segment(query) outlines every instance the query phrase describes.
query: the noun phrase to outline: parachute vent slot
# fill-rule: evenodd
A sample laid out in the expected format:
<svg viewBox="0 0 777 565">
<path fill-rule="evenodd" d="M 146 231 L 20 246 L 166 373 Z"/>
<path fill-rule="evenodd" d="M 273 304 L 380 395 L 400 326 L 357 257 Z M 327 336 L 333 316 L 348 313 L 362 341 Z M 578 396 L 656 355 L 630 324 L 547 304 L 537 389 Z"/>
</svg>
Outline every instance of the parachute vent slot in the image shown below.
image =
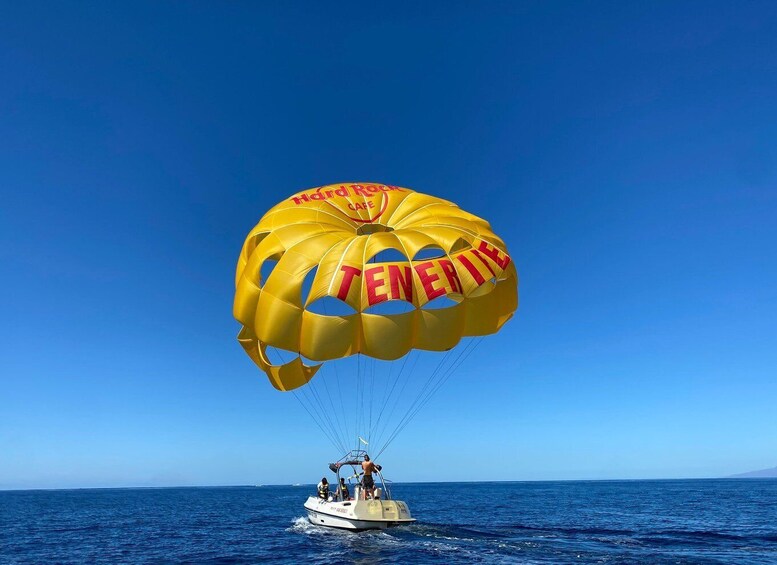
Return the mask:
<svg viewBox="0 0 777 565">
<path fill-rule="evenodd" d="M 327 316 L 347 316 L 356 314 L 357 312 L 354 308 L 345 302 L 335 297 L 329 296 L 324 296 L 309 304 L 306 308 L 306 310 L 316 314 Z"/>
<path fill-rule="evenodd" d="M 455 300 L 448 295 L 444 295 L 436 298 L 426 303 L 422 307 L 422 309 L 427 310 L 444 309 L 453 307 L 458 305 L 460 303 Z"/>
<path fill-rule="evenodd" d="M 269 232 L 260 232 L 253 236 L 253 237 L 247 244 L 245 248 L 245 256 L 246 258 L 250 256 L 265 237 L 269 236 Z"/>
<path fill-rule="evenodd" d="M 449 254 L 457 253 L 472 248 L 472 246 L 469 242 L 462 238 L 459 238 L 454 242 L 449 251 Z"/>
<path fill-rule="evenodd" d="M 367 308 L 363 313 L 378 315 L 391 315 L 402 314 L 414 311 L 416 308 L 412 303 L 401 299 L 396 299 L 392 300 L 387 300 L 374 305 Z"/>
<path fill-rule="evenodd" d="M 279 261 L 280 257 L 279 255 L 276 259 L 275 257 L 266 259 L 262 264 L 260 268 L 260 279 L 259 283 L 260 288 L 264 287 L 267 281 L 273 272 Z"/>
<path fill-rule="evenodd" d="M 436 259 L 442 258 L 447 256 L 447 253 L 441 248 L 437 246 L 425 246 L 417 251 L 414 256 L 412 260 L 413 262 Z"/>
<path fill-rule="evenodd" d="M 400 262 L 408 262 L 409 258 L 399 249 L 389 247 L 381 250 L 364 262 L 367 263 L 377 263 Z"/>
<path fill-rule="evenodd" d="M 386 225 L 374 223 L 364 223 L 358 227 L 356 231 L 357 235 L 361 236 L 375 233 L 384 232 L 390 232 L 394 231 L 394 228 Z"/>
<path fill-rule="evenodd" d="M 317 266 L 315 266 L 308 271 L 303 280 L 300 289 L 300 304 L 305 304 L 309 298 L 310 292 L 318 270 Z"/>
</svg>

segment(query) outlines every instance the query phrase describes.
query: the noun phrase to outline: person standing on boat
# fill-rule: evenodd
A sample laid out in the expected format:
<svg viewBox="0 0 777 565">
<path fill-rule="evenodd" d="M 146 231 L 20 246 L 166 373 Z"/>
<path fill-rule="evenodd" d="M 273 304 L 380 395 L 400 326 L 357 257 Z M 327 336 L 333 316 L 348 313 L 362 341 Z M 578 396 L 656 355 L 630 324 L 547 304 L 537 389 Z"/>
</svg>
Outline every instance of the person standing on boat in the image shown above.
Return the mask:
<svg viewBox="0 0 777 565">
<path fill-rule="evenodd" d="M 324 476 L 317 486 L 318 496 L 320 499 L 327 500 L 329 496 L 329 487 L 327 479 Z"/>
<path fill-rule="evenodd" d="M 369 492 L 370 497 L 374 499 L 374 481 L 372 473 L 382 470 L 381 466 L 376 464 L 370 460 L 369 455 L 365 454 L 362 466 L 364 475 L 362 483 L 365 490 L 365 495 Z"/>
</svg>

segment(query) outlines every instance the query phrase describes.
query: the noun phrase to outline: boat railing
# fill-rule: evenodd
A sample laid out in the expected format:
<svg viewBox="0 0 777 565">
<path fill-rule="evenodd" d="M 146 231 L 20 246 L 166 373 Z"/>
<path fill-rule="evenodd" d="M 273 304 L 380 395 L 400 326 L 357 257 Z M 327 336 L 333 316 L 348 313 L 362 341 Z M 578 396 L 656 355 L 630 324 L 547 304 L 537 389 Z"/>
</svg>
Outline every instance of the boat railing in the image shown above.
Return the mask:
<svg viewBox="0 0 777 565">
<path fill-rule="evenodd" d="M 336 479 L 337 491 L 335 499 L 342 501 L 342 493 L 340 489 L 340 470 L 347 465 L 355 468 L 361 466 L 367 453 L 365 450 L 357 449 L 352 450 L 347 453 L 335 463 L 330 463 L 328 468 L 336 474 Z M 391 495 L 389 486 L 387 482 L 384 478 L 380 470 L 376 470 L 381 484 L 381 490 L 383 494 L 382 498 L 385 500 L 391 500 Z M 357 477 L 362 474 L 355 470 L 355 475 L 346 478 L 348 479 Z M 356 495 L 354 498 L 358 498 Z"/>
</svg>

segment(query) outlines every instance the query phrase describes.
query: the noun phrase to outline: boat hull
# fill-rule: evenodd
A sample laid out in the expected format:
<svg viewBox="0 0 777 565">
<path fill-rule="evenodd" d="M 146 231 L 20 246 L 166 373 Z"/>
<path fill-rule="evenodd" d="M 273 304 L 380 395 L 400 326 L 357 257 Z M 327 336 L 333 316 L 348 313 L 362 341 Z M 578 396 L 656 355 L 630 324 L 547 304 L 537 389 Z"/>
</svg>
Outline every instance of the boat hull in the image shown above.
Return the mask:
<svg viewBox="0 0 777 565">
<path fill-rule="evenodd" d="M 310 522 L 317 525 L 355 531 L 384 529 L 395 526 L 413 523 L 415 519 L 411 517 L 407 505 L 401 501 L 360 500 L 341 502 L 321 500 L 311 496 L 304 505 Z"/>
</svg>

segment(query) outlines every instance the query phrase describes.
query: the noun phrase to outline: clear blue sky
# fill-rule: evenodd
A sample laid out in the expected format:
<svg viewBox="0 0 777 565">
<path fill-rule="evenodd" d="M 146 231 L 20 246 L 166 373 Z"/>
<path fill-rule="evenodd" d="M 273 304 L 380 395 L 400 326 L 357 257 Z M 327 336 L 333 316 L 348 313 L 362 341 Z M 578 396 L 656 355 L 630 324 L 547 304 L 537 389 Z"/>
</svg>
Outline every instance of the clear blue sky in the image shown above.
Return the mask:
<svg viewBox="0 0 777 565">
<path fill-rule="evenodd" d="M 516 318 L 478 349 L 484 367 L 464 366 L 382 458 L 396 480 L 560 479 L 716 476 L 777 465 L 777 10 L 774 3 L 542 2 L 343 4 L 241 3 L 16 3 L 4 4 L 0 33 L 0 488 L 312 482 L 335 455 L 293 398 L 276 392 L 240 350 L 231 313 L 236 258 L 245 235 L 271 205 L 299 189 L 331 182 L 366 180 L 409 186 L 456 202 L 489 220 L 508 245 L 521 275 L 521 304 Z"/>
</svg>

